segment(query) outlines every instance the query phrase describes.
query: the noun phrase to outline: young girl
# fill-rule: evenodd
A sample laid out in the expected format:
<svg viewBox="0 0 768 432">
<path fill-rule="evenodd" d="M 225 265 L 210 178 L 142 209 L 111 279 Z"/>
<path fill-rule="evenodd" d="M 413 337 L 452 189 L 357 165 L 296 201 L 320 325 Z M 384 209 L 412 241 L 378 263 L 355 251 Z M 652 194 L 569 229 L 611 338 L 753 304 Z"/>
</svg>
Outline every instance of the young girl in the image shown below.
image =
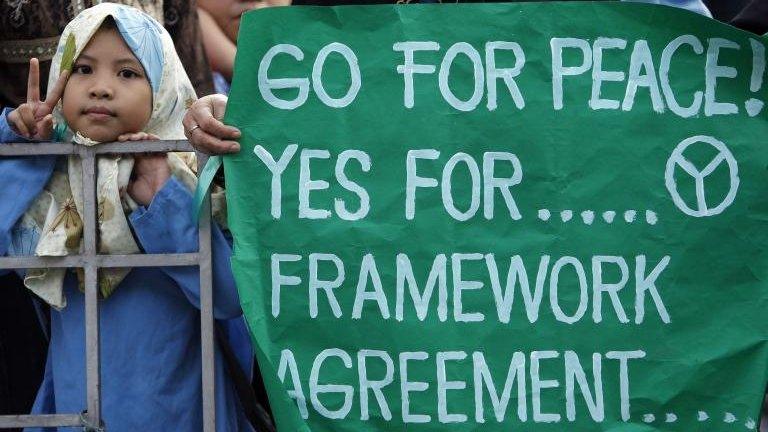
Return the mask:
<svg viewBox="0 0 768 432">
<path fill-rule="evenodd" d="M 37 61 L 32 60 L 27 102 L 13 111 L 5 110 L 0 117 L 0 142 L 67 138 L 83 146 L 116 140 L 184 139 L 180 118 L 195 96 L 168 34 L 150 16 L 126 6 L 104 3 L 81 12 L 64 30 L 52 67 L 47 101 L 39 101 Z M 195 267 L 104 269 L 99 274 L 101 346 L 102 417 L 109 431 L 201 431 L 201 361 L 198 271 Z M 130 157 L 104 156 L 99 158 L 97 186 L 100 253 L 181 253 L 197 251 L 197 227 L 191 217 L 190 173 L 177 155 Z M 78 158 L 35 157 L 0 160 L 0 245 L 0 254 L 66 255 L 79 253 L 82 236 L 82 173 Z M 86 407 L 84 299 L 76 271 L 47 269 L 27 272 L 24 283 L 52 306 L 50 346 L 45 375 L 32 414 L 81 413 Z M 220 230 L 213 228 L 214 315 L 225 323 L 231 339 L 248 340 L 229 264 L 231 250 Z M 232 383 L 225 374 L 223 357 L 216 349 L 216 402 L 218 431 L 252 430 L 242 414 Z M 250 346 L 240 344 L 235 347 L 242 367 L 250 371 Z"/>
</svg>

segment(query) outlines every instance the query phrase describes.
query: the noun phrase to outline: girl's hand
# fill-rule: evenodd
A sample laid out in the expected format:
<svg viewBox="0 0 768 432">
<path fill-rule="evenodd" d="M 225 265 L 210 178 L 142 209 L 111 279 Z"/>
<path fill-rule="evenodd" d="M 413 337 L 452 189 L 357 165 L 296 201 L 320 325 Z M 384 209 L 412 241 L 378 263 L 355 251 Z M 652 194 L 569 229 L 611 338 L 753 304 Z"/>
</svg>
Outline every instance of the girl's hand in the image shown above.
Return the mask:
<svg viewBox="0 0 768 432">
<path fill-rule="evenodd" d="M 170 169 L 167 162 L 167 156 L 163 153 L 155 153 L 142 155 L 138 154 L 134 156 L 134 165 L 131 180 L 128 186 L 128 193 L 135 201 L 141 205 L 146 206 L 150 204 L 154 196 L 170 177 Z M 137 132 L 120 135 L 117 140 L 121 142 L 132 141 L 156 140 L 160 139 L 156 135 L 144 132 Z"/>
<path fill-rule="evenodd" d="M 18 107 L 8 115 L 7 120 L 14 132 L 28 139 L 41 140 L 48 140 L 52 137 L 53 125 L 53 118 L 52 113 L 62 96 L 70 73 L 67 69 L 62 72 L 45 101 L 40 101 L 39 76 L 39 61 L 35 58 L 31 58 L 30 64 L 27 93 L 27 102 Z"/>
<path fill-rule="evenodd" d="M 156 154 L 138 155 L 135 156 L 132 177 L 128 187 L 128 192 L 132 199 L 141 205 L 148 206 L 151 202 L 156 193 L 160 190 L 170 177 L 170 168 L 167 161 L 167 155 L 163 153 L 154 153 Z"/>
</svg>

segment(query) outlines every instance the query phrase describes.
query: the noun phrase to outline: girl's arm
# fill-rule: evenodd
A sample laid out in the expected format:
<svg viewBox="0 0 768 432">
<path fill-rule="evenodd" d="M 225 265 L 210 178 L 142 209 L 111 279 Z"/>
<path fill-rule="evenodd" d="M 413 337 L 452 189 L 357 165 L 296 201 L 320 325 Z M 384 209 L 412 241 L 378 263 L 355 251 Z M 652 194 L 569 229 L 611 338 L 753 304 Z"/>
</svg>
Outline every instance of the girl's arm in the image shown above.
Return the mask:
<svg viewBox="0 0 768 432">
<path fill-rule="evenodd" d="M 6 255 L 11 239 L 11 231 L 15 224 L 41 192 L 48 181 L 54 169 L 56 156 L 37 156 L 35 157 L 0 157 L 0 211 L 0 256 Z M 4 109 L 0 115 L 0 143 L 15 142 L 25 142 L 28 140 L 14 133 L 7 121 L 7 116 L 11 109 Z"/>
<path fill-rule="evenodd" d="M 0 256 L 6 256 L 11 239 L 11 229 L 40 193 L 52 174 L 56 160 L 55 156 L 41 156 L 39 157 L 0 157 L 0 210 Z M 23 142 L 28 140 L 20 136 L 16 131 L 31 139 L 40 140 L 49 140 L 52 135 L 53 125 L 52 111 L 62 96 L 70 71 L 62 72 L 45 101 L 40 100 L 39 79 L 39 61 L 34 57 L 30 62 L 27 91 L 27 101 L 14 110 L 4 109 L 0 115 L 0 142 Z"/>
<path fill-rule="evenodd" d="M 175 178 L 171 177 L 154 196 L 148 207 L 141 207 L 130 215 L 130 220 L 138 239 L 146 253 L 197 253 L 199 244 L 198 227 L 193 217 L 193 198 L 189 191 Z M 218 227 L 212 224 L 212 258 L 214 305 L 214 316 L 218 319 L 229 319 L 242 315 L 239 299 L 230 265 L 231 247 Z M 200 307 L 200 293 L 199 272 L 196 266 L 164 267 L 161 269 L 176 282 L 190 302 L 196 307 Z"/>
<path fill-rule="evenodd" d="M 236 45 L 229 39 L 209 13 L 203 9 L 198 8 L 199 21 L 200 25 L 204 48 L 212 69 L 220 73 L 228 80 L 232 80 L 236 50 Z"/>
</svg>

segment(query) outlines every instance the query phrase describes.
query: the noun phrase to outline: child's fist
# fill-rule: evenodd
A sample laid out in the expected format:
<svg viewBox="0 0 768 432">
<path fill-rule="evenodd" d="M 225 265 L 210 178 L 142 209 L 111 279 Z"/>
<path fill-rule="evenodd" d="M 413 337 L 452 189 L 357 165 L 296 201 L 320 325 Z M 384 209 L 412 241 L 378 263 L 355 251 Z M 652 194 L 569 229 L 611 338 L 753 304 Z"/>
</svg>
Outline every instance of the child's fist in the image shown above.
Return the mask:
<svg viewBox="0 0 768 432">
<path fill-rule="evenodd" d="M 35 119 L 34 109 L 30 104 L 26 103 L 18 107 L 8 115 L 7 119 L 9 124 L 15 133 L 28 139 L 41 140 L 50 140 L 53 130 L 53 114 L 48 114 L 40 120 Z"/>
<path fill-rule="evenodd" d="M 131 180 L 128 186 L 128 192 L 132 199 L 141 205 L 148 206 L 151 202 L 155 195 L 163 186 L 171 176 L 170 169 L 167 160 L 167 155 L 163 153 L 156 153 L 144 155 L 136 155 L 134 159 L 134 165 Z"/>
</svg>

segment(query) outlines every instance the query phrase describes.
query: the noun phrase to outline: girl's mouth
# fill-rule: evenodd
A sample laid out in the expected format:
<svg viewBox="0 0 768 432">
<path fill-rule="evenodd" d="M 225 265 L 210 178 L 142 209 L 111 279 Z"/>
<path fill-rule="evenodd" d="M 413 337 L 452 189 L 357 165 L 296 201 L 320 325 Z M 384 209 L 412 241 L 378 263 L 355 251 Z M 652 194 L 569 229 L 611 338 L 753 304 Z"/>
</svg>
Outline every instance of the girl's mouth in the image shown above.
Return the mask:
<svg viewBox="0 0 768 432">
<path fill-rule="evenodd" d="M 111 110 L 105 107 L 101 106 L 95 106 L 93 107 L 89 107 L 83 110 L 83 114 L 89 118 L 95 120 L 106 120 L 110 118 L 115 117 L 115 113 Z"/>
</svg>

